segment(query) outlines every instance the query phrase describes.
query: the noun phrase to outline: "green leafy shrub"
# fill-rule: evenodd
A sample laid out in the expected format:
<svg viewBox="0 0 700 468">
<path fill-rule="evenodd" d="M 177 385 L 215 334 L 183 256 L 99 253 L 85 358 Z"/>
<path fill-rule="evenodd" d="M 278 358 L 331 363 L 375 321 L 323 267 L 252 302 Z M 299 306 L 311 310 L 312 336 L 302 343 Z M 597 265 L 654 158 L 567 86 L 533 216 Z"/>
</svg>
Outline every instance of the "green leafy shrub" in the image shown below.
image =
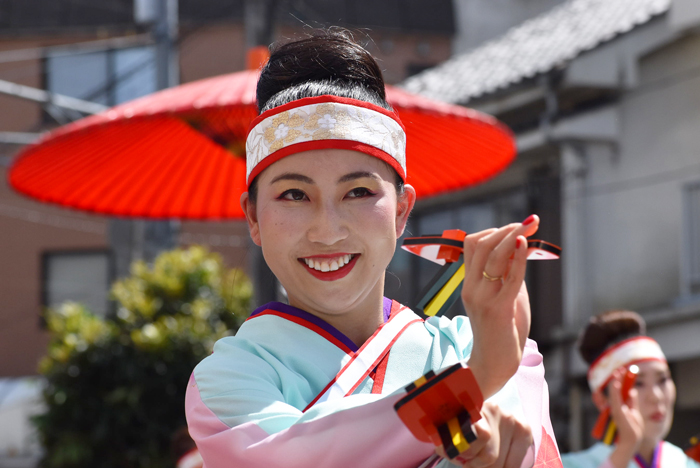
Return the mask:
<svg viewBox="0 0 700 468">
<path fill-rule="evenodd" d="M 51 338 L 46 356 L 40 362 L 40 372 L 48 379 L 44 397 L 47 411 L 34 419 L 45 451 L 42 466 L 49 468 L 98 467 L 162 468 L 175 466 L 175 460 L 170 447 L 172 436 L 185 425 L 184 398 L 187 382 L 194 366 L 210 352 L 216 340 L 235 331 L 247 315 L 252 289 L 248 278 L 240 270 L 225 270 L 220 257 L 199 247 L 162 253 L 151 268 L 141 261 L 132 265 L 132 276 L 114 283 L 111 294 L 116 301 L 116 312 L 106 319 L 95 316 L 82 305 L 68 302 L 55 310 L 48 310 L 45 317 Z"/>
</svg>

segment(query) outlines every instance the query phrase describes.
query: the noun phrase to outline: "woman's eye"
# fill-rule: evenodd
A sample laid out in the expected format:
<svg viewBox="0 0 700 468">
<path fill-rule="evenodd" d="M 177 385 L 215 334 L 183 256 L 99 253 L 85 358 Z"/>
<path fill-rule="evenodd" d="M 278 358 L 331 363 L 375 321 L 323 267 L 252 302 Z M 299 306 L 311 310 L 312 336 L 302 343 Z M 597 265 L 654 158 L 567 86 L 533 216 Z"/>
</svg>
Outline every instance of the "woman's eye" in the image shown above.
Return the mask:
<svg viewBox="0 0 700 468">
<path fill-rule="evenodd" d="M 348 192 L 347 196 L 350 198 L 362 198 L 374 195 L 374 192 L 372 192 L 368 189 L 364 187 L 358 187 Z"/>
<path fill-rule="evenodd" d="M 297 189 L 290 189 L 282 193 L 277 199 L 283 200 L 296 201 L 302 201 L 306 198 L 306 194 L 302 191 Z"/>
</svg>

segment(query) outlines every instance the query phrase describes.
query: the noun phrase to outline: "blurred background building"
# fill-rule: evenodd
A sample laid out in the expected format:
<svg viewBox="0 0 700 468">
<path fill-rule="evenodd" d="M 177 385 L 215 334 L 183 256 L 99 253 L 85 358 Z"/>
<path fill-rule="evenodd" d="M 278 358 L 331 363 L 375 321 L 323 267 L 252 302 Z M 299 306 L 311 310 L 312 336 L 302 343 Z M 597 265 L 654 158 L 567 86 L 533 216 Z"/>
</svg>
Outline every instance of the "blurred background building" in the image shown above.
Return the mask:
<svg viewBox="0 0 700 468">
<path fill-rule="evenodd" d="M 143 0 L 0 0 L 0 170 L 3 176 L 17 151 L 47 130 L 90 113 L 155 91 L 165 86 L 158 48 L 171 39 L 169 64 L 175 64 L 174 85 L 246 68 L 246 48 L 255 44 L 254 29 L 276 39 L 295 37 L 314 27 L 336 25 L 353 28 L 382 66 L 387 82 L 438 100 L 473 107 L 498 117 L 515 131 L 519 150 L 517 161 L 501 175 L 476 188 L 423 201 L 417 206 L 408 229 L 410 235 L 430 234 L 457 227 L 469 232 L 522 219 L 534 211 L 543 219 L 539 237 L 564 246 L 562 262 L 532 262 L 527 273 L 533 309 L 532 334 L 543 351 L 551 395 L 552 417 L 562 451 L 585 448 L 595 413 L 585 383 L 585 368 L 574 347 L 578 332 L 592 315 L 614 307 L 641 311 L 669 358 L 678 388 L 676 419 L 670 440 L 682 445 L 700 421 L 700 175 L 700 8 L 696 0 L 385 0 L 286 0 L 249 2 L 242 0 L 167 0 L 180 11 L 173 23 L 178 35 L 165 37 L 154 11 L 162 4 Z M 30 466 L 37 449 L 28 430 L 14 431 L 31 411 L 41 384 L 32 380 L 47 340 L 40 311 L 69 299 L 85 302 L 95 313 L 109 313 L 108 285 L 125 271 L 127 261 L 168 245 L 204 244 L 223 255 L 229 266 L 256 269 L 244 223 L 182 223 L 174 228 L 137 222 L 120 222 L 38 203 L 14 194 L 6 183 L 0 186 L 0 466 Z M 386 285 L 390 295 L 411 305 L 434 270 L 420 259 L 399 251 L 390 267 Z"/>
<path fill-rule="evenodd" d="M 546 375 L 550 387 L 552 416 L 561 451 L 578 450 L 591 444 L 589 434 L 596 416 L 585 381 L 586 368 L 575 348 L 575 340 L 590 316 L 616 307 L 639 311 L 647 321 L 649 334 L 661 344 L 669 359 L 678 390 L 675 421 L 669 440 L 682 446 L 697 429 L 700 418 L 700 222 L 700 34 L 700 3 L 690 0 L 570 0 L 517 25 L 481 45 L 471 47 L 441 65 L 409 79 L 403 84 L 409 91 L 482 110 L 499 118 L 515 131 L 519 152 L 517 161 L 498 178 L 473 189 L 425 203 L 413 220 L 419 232 L 436 231 L 458 224 L 472 230 L 534 212 L 542 217 L 542 238 L 562 243 L 561 276 L 550 264 L 529 266 L 533 311 L 532 335 L 545 356 Z"/>
</svg>

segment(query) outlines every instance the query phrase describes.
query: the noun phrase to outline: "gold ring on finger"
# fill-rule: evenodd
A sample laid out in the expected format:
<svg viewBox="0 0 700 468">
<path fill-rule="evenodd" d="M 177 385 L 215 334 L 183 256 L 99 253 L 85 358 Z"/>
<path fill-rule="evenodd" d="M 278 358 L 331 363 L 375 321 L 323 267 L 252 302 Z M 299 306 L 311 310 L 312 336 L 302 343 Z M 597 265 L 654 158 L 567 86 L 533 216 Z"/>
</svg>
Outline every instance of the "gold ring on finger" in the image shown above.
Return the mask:
<svg viewBox="0 0 700 468">
<path fill-rule="evenodd" d="M 494 276 L 496 277 L 489 275 L 484 269 L 483 273 L 483 277 L 487 280 L 491 282 L 497 281 L 501 281 L 503 278 L 503 276 Z"/>
</svg>

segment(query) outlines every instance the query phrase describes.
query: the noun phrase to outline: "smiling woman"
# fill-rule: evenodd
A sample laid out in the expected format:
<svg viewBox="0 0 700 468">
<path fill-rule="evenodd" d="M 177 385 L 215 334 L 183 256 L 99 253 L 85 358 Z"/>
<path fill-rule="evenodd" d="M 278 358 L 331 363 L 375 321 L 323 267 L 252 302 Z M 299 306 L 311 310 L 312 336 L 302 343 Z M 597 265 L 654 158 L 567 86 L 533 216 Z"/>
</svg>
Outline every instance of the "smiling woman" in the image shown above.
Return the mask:
<svg viewBox="0 0 700 468">
<path fill-rule="evenodd" d="M 198 365 L 188 386 L 186 408 L 190 431 L 208 468 L 281 466 L 290 467 L 417 467 L 436 453 L 453 459 L 435 458 L 434 464 L 509 467 L 532 466 L 536 455 L 543 466 L 561 466 L 548 419 L 548 400 L 541 359 L 533 342 L 527 342 L 531 313 L 524 280 L 527 250 L 525 238 L 537 231 L 538 218 L 466 236 L 464 243 L 465 278 L 462 297 L 470 317 L 423 319 L 404 306 L 384 297 L 384 275 L 417 197 L 412 186 L 406 183 L 406 143 L 403 125 L 385 100 L 383 79 L 375 60 L 346 34 L 333 32 L 289 43 L 274 50 L 260 77 L 257 97 L 261 114 L 252 124 L 246 145 L 248 191 L 240 197 L 252 239 L 262 249 L 265 260 L 287 292 L 289 304 L 271 303 L 258 308 L 234 336 L 218 341 L 212 354 Z M 491 396 L 471 430 L 462 422 L 464 433 L 473 432 L 478 437 L 469 444 L 454 438 L 452 450 L 416 439 L 397 416 L 393 406 L 404 394 L 404 386 L 464 361 L 476 384 L 474 402 Z"/>
<path fill-rule="evenodd" d="M 584 360 L 589 363 L 588 379 L 594 402 L 601 412 L 598 426 L 600 430 L 594 430 L 594 436 L 604 440 L 585 451 L 564 455 L 563 460 L 565 468 L 700 468 L 698 464 L 687 456 L 681 449 L 663 440 L 668 434 L 672 422 L 676 391 L 664 353 L 656 342 L 645 335 L 645 321 L 635 312 L 623 310 L 611 310 L 592 318 L 581 336 L 579 349 Z M 633 386 L 624 384 L 626 376 L 628 382 L 634 382 Z"/>
<path fill-rule="evenodd" d="M 339 330 L 351 330 L 349 338 L 361 346 L 383 321 L 381 311 L 377 304 L 382 304 L 384 272 L 393 255 L 397 239 L 402 233 L 416 196 L 410 186 L 398 197 L 393 181 L 395 172 L 380 160 L 360 152 L 340 149 L 320 149 L 300 152 L 285 158 L 272 165 L 259 176 L 257 204 L 249 205 L 243 194 L 243 204 L 249 220 L 251 235 L 255 243 L 262 246 L 266 261 L 287 292 L 290 304 L 320 317 Z"/>
</svg>

